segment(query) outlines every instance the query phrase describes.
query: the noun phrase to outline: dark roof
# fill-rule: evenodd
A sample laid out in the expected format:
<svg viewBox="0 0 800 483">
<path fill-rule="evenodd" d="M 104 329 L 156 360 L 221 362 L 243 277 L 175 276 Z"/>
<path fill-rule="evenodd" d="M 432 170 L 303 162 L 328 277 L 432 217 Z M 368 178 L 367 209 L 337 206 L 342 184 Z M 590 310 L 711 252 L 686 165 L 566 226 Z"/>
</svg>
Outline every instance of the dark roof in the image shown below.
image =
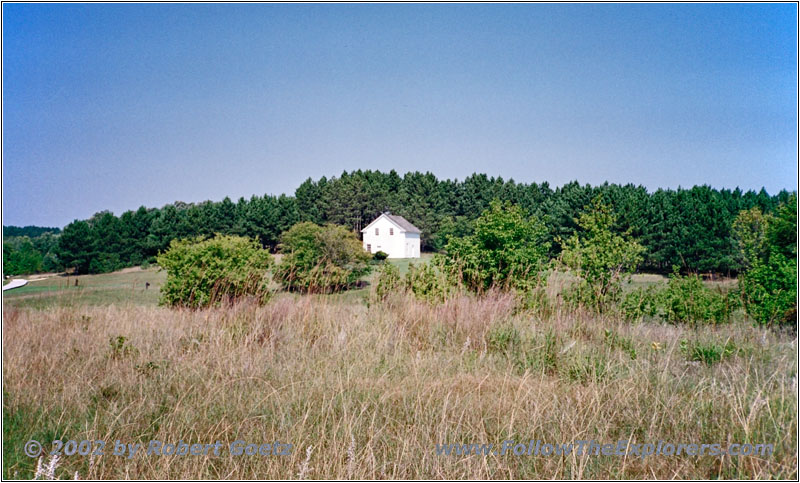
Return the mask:
<svg viewBox="0 0 800 483">
<path fill-rule="evenodd" d="M 403 217 L 398 215 L 388 214 L 390 213 L 384 213 L 388 218 L 399 226 L 405 231 L 409 233 L 415 233 L 419 234 L 421 231 Z"/>
</svg>

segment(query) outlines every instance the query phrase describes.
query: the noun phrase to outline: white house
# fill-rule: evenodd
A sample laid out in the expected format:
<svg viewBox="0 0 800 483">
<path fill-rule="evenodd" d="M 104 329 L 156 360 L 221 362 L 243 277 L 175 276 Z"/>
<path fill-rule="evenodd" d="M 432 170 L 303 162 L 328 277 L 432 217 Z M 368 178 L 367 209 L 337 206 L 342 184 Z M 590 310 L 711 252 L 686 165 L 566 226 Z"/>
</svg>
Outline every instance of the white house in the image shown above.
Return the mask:
<svg viewBox="0 0 800 483">
<path fill-rule="evenodd" d="M 364 249 L 370 253 L 381 251 L 387 253 L 389 258 L 420 258 L 420 230 L 401 216 L 384 212 L 366 227 L 362 229 Z"/>
</svg>

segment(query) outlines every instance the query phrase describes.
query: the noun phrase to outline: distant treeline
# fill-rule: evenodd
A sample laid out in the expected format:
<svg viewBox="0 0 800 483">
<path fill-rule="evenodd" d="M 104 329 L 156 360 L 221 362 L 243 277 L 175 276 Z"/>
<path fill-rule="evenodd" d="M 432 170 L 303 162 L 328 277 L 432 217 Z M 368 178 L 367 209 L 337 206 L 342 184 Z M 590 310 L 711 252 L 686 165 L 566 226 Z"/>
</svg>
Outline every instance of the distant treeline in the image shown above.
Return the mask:
<svg viewBox="0 0 800 483">
<path fill-rule="evenodd" d="M 193 203 L 175 202 L 159 209 L 142 207 L 116 216 L 109 212 L 99 212 L 89 219 L 69 223 L 58 237 L 57 262 L 61 268 L 74 268 L 81 273 L 105 272 L 150 261 L 174 239 L 219 233 L 257 237 L 264 247 L 275 248 L 281 233 L 299 221 L 340 224 L 358 231 L 386 209 L 403 216 L 421 229 L 423 250 L 441 250 L 450 236 L 461 236 L 471 233 L 474 220 L 487 208 L 492 200 L 511 201 L 544 221 L 548 229 L 552 257 L 559 254 L 562 241 L 568 238 L 577 227 L 575 220 L 596 195 L 600 195 L 618 214 L 616 231 L 632 233 L 647 249 L 642 270 L 669 272 L 674 264 L 685 271 L 735 273 L 742 265 L 738 249 L 731 238 L 731 224 L 741 210 L 757 207 L 769 214 L 781 203 L 788 200 L 790 192 L 784 191 L 772 196 L 765 191 L 719 190 L 706 186 L 649 192 L 643 186 L 606 184 L 594 187 L 573 182 L 554 189 L 546 182 L 528 184 L 475 174 L 462 181 L 437 179 L 433 174 L 414 172 L 401 176 L 394 171 L 387 173 L 359 170 L 330 178 L 308 179 L 297 188 L 294 197 L 268 195 L 246 199 Z"/>
<path fill-rule="evenodd" d="M 3 237 L 19 237 L 26 236 L 32 238 L 37 237 L 45 233 L 60 234 L 61 228 L 49 227 L 29 226 L 21 227 L 10 225 L 12 226 L 3 226 Z"/>
</svg>

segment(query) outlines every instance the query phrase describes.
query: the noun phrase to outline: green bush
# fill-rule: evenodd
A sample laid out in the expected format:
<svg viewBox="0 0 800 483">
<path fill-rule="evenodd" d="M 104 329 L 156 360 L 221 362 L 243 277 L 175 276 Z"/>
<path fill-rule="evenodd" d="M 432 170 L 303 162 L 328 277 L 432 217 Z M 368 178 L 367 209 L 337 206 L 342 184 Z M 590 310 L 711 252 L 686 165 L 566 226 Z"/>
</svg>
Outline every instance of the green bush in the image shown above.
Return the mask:
<svg viewBox="0 0 800 483">
<path fill-rule="evenodd" d="M 676 323 L 710 323 L 717 324 L 729 322 L 733 312 L 741 306 L 737 295 L 734 291 L 726 292 L 709 288 L 695 275 L 681 276 L 676 267 L 667 285 L 662 287 L 651 286 L 645 289 L 640 288 L 630 292 L 623 297 L 619 305 L 620 311 L 627 320 L 636 320 L 646 317 L 659 317 L 669 322 Z"/>
<path fill-rule="evenodd" d="M 445 301 L 454 289 L 454 288 L 446 272 L 441 263 L 441 259 L 435 259 L 429 263 L 419 266 L 413 264 L 409 264 L 409 271 L 406 273 L 404 281 L 405 288 L 413 293 L 416 298 L 431 303 L 441 303 Z"/>
<path fill-rule="evenodd" d="M 382 251 L 379 251 L 374 254 L 374 259 L 378 261 L 383 261 L 387 259 L 388 258 L 388 254 Z"/>
<path fill-rule="evenodd" d="M 786 203 L 779 206 L 775 215 L 766 216 L 764 222 L 752 229 L 755 233 L 749 237 L 761 241 L 760 250 L 747 250 L 748 246 L 743 244 L 743 255 L 748 257 L 750 268 L 740 276 L 740 286 L 742 297 L 747 313 L 762 325 L 782 324 L 797 325 L 797 309 L 796 305 L 797 287 L 797 266 L 796 235 L 797 229 L 796 194 L 793 194 Z M 744 211 L 737 220 L 748 214 Z M 759 227 L 765 232 L 757 233 Z"/>
<path fill-rule="evenodd" d="M 371 269 L 369 263 L 372 257 L 363 248 L 361 242 L 353 232 L 342 226 L 330 225 L 320 226 L 310 222 L 303 222 L 295 225 L 281 235 L 281 243 L 279 247 L 283 257 L 276 270 L 275 279 L 286 289 L 313 293 L 337 291 L 345 289 L 356 283 L 359 278 L 369 273 Z"/>
<path fill-rule="evenodd" d="M 113 359 L 118 359 L 137 353 L 137 349 L 130 343 L 127 337 L 123 336 L 118 336 L 109 338 L 110 356 Z"/>
<path fill-rule="evenodd" d="M 718 324 L 728 322 L 733 311 L 740 306 L 735 297 L 718 290 L 713 290 L 705 286 L 698 276 L 694 275 L 683 277 L 676 272 L 671 275 L 667 286 L 660 295 L 660 304 L 664 318 L 670 322 L 680 322 L 697 323 L 701 322 Z"/>
<path fill-rule="evenodd" d="M 641 287 L 630 291 L 623 296 L 619 304 L 620 311 L 624 318 L 631 321 L 638 320 L 648 317 L 657 317 L 660 312 L 659 298 L 660 294 L 660 290 L 655 286 L 651 286 L 644 288 Z"/>
<path fill-rule="evenodd" d="M 519 207 L 507 202 L 503 204 L 495 200 L 490 206 L 475 222 L 474 234 L 458 238 L 450 238 L 445 248 L 445 255 L 438 257 L 442 267 L 451 277 L 471 291 L 481 293 L 494 287 L 506 289 L 512 288 L 525 290 L 537 285 L 541 280 L 541 273 L 547 261 L 549 244 L 546 240 L 547 232 L 543 224 L 531 218 Z"/>
<path fill-rule="evenodd" d="M 383 265 L 382 265 L 379 271 L 376 286 L 376 293 L 377 297 L 383 299 L 389 294 L 397 290 L 401 285 L 401 279 L 398 267 L 388 263 Z"/>
<path fill-rule="evenodd" d="M 739 267 L 745 269 L 751 267 L 755 260 L 762 259 L 766 255 L 767 243 L 765 229 L 768 219 L 762 213 L 760 207 L 753 207 L 750 209 L 740 211 L 733 223 L 731 227 L 731 238 L 739 253 L 737 259 Z"/>
<path fill-rule="evenodd" d="M 585 212 L 576 220 L 581 229 L 565 242 L 562 253 L 562 262 L 581 280 L 565 293 L 565 299 L 576 305 L 586 306 L 602 313 L 620 298 L 622 282 L 629 279 L 636 267 L 643 259 L 642 255 L 645 249 L 627 233 L 621 234 L 615 233 L 616 217 L 609 206 L 603 204 L 598 196 L 585 208 Z"/>
<path fill-rule="evenodd" d="M 43 266 L 43 257 L 41 253 L 35 249 L 34 245 L 28 236 L 12 238 L 3 242 L 3 275 L 15 275 L 35 273 L 41 271 Z"/>
<path fill-rule="evenodd" d="M 230 302 L 239 298 L 251 296 L 262 302 L 268 300 L 270 293 L 268 289 L 269 280 L 268 273 L 272 263 L 272 257 L 257 241 L 240 237 L 218 235 L 208 240 L 196 239 L 173 240 L 168 250 L 156 258 L 161 268 L 167 271 L 167 279 L 161 290 L 161 304 L 165 305 L 198 308 Z"/>
<path fill-rule="evenodd" d="M 781 324 L 796 325 L 797 321 L 796 299 L 797 295 L 797 259 L 789 259 L 774 251 L 766 262 L 756 261 L 751 268 L 740 277 L 740 286 L 747 313 L 762 325 Z"/>
</svg>

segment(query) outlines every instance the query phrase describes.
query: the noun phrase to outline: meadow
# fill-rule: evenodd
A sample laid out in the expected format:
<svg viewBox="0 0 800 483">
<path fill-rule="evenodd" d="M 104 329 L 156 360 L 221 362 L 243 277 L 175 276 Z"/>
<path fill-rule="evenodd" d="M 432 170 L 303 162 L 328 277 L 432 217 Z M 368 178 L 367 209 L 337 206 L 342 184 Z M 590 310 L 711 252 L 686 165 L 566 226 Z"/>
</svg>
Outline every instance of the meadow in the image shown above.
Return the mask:
<svg viewBox="0 0 800 483">
<path fill-rule="evenodd" d="M 797 479 L 797 345 L 795 333 L 757 327 L 740 316 L 727 325 L 676 325 L 653 321 L 634 323 L 556 306 L 546 314 L 530 310 L 510 293 L 455 297 L 440 305 L 427 304 L 403 292 L 377 299 L 373 287 L 332 295 L 279 294 L 263 307 L 244 301 L 231 307 L 187 310 L 158 307 L 158 290 L 166 276 L 153 268 L 79 277 L 77 288 L 72 277 L 52 277 L 3 294 L 3 478 L 30 478 L 38 461 L 24 455 L 23 444 L 32 438 L 46 444 L 56 439 L 140 443 L 152 440 L 206 444 L 215 442 L 292 443 L 289 456 L 230 455 L 172 456 L 62 456 L 55 476 L 62 478 L 141 479 L 283 479 L 287 478 L 454 479 L 620 478 L 633 479 Z M 436 444 L 526 442 L 532 439 L 557 444 L 579 441 L 688 444 L 774 443 L 775 452 L 768 456 L 583 456 L 436 455 Z M 635 275 L 631 286 L 665 283 L 663 276 Z M 407 271 L 408 260 L 391 261 Z"/>
</svg>

